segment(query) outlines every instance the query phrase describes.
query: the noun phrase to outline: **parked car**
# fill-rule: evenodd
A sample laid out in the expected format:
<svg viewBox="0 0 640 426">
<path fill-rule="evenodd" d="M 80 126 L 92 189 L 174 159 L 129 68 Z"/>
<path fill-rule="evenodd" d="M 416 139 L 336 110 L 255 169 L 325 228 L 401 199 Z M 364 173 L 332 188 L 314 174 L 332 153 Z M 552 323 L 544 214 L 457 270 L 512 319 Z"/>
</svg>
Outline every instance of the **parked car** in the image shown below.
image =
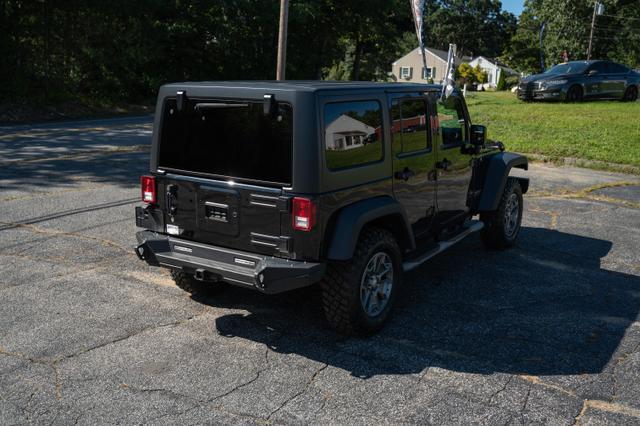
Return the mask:
<svg viewBox="0 0 640 426">
<path fill-rule="evenodd" d="M 619 99 L 627 101 L 636 101 L 640 90 L 640 74 L 620 64 L 608 61 L 594 60 L 590 61 L 573 61 L 557 65 L 540 74 L 533 75 L 523 78 L 518 86 L 517 97 L 525 101 L 538 100 L 553 100 L 573 102 L 589 99 Z"/>
<path fill-rule="evenodd" d="M 136 224 L 145 230 L 138 232 L 136 254 L 148 264 L 170 268 L 177 285 L 192 293 L 223 282 L 272 294 L 320 283 L 327 321 L 340 332 L 348 334 L 370 334 L 380 329 L 389 316 L 402 282 L 403 271 L 410 271 L 473 232 L 480 231 L 485 245 L 499 250 L 513 245 L 519 233 L 523 209 L 522 194 L 528 191 L 529 179 L 509 176 L 511 168 L 528 169 L 527 157 L 504 151 L 504 145 L 485 142 L 486 127 L 472 124 L 464 99 L 458 90 L 442 102 L 440 85 L 351 82 L 210 82 L 169 84 L 160 88 L 153 133 L 149 176 L 141 177 L 143 207 L 136 207 Z M 482 254 L 469 252 L 466 257 L 481 262 Z M 411 133 L 402 130 L 413 125 Z"/>
</svg>

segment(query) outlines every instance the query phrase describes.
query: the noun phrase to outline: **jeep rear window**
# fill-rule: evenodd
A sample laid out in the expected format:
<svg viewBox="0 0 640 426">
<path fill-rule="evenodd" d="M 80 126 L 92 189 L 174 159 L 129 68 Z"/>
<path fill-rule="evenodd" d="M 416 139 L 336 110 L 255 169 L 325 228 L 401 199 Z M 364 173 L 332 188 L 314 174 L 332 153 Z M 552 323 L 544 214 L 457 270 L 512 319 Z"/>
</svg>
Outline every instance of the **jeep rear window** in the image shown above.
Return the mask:
<svg viewBox="0 0 640 426">
<path fill-rule="evenodd" d="M 271 115 L 264 115 L 263 102 L 189 99 L 183 111 L 178 112 L 175 99 L 168 99 L 165 103 L 160 139 L 159 168 L 176 171 L 228 178 L 283 184 L 291 184 L 292 166 L 292 106 L 279 102 Z"/>
<path fill-rule="evenodd" d="M 382 113 L 379 101 L 354 101 L 352 102 L 337 102 L 327 103 L 324 108 L 325 136 L 325 154 L 327 167 L 332 171 L 355 167 L 379 161 L 383 158 L 382 137 Z"/>
</svg>

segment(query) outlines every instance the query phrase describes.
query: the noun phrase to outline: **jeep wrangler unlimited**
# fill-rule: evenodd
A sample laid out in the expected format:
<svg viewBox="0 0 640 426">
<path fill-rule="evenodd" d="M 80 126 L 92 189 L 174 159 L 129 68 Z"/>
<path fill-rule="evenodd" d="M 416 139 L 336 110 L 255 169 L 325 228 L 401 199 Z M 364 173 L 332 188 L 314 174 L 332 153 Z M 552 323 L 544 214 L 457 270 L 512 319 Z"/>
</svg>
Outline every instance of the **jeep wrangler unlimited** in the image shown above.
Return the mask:
<svg viewBox="0 0 640 426">
<path fill-rule="evenodd" d="M 513 245 L 519 232 L 528 179 L 508 176 L 512 167 L 528 169 L 527 157 L 504 151 L 504 145 L 485 142 L 486 128 L 472 123 L 463 98 L 457 90 L 443 100 L 441 86 L 399 83 L 291 81 L 287 82 L 213 82 L 169 84 L 160 88 L 154 125 L 149 176 L 141 176 L 142 198 L 147 207 L 136 207 L 136 225 L 146 230 L 137 233 L 137 255 L 148 264 L 170 268 L 177 285 L 190 292 L 197 292 L 220 281 L 272 294 L 320 283 L 326 320 L 339 332 L 347 334 L 370 334 L 380 329 L 389 316 L 402 282 L 402 275 L 473 232 L 480 231 L 482 240 L 489 248 L 502 249 Z"/>
</svg>

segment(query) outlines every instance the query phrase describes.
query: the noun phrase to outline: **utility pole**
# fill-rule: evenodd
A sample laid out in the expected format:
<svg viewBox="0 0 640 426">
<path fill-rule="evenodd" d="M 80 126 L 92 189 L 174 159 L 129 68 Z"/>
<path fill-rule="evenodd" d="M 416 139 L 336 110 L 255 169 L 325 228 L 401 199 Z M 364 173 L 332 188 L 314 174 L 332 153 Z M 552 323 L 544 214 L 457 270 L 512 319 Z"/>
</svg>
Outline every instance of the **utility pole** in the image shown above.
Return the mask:
<svg viewBox="0 0 640 426">
<path fill-rule="evenodd" d="M 278 48 L 277 61 L 276 80 L 285 80 L 286 56 L 287 34 L 288 8 L 289 6 L 289 0 L 281 0 L 280 7 L 280 21 L 279 25 Z"/>
<path fill-rule="evenodd" d="M 588 49 L 587 56 L 587 60 L 590 60 L 591 56 L 592 46 L 592 42 L 595 24 L 596 16 L 598 15 L 602 15 L 604 12 L 604 5 L 599 2 L 600 1 L 596 1 L 595 0 L 593 13 L 590 33 Z"/>
</svg>

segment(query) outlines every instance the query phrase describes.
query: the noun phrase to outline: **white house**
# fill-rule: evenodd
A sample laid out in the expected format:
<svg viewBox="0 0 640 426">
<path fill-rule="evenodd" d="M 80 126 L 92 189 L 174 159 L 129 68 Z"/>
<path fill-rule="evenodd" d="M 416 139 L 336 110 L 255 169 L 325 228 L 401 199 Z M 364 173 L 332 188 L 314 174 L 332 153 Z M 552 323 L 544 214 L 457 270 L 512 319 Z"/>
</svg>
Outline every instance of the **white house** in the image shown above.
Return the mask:
<svg viewBox="0 0 640 426">
<path fill-rule="evenodd" d="M 337 118 L 327 126 L 325 135 L 326 139 L 326 148 L 330 150 L 347 150 L 363 146 L 366 138 L 375 133 L 375 128 L 366 124 L 347 115 L 343 114 Z"/>
<path fill-rule="evenodd" d="M 481 86 L 485 88 L 496 88 L 500 77 L 501 73 L 505 72 L 505 77 L 514 75 L 515 76 L 519 76 L 518 72 L 506 66 L 506 65 L 495 59 L 490 59 L 482 56 L 478 56 L 469 62 L 469 66 L 474 67 L 478 66 L 487 73 L 487 82 Z"/>
</svg>

